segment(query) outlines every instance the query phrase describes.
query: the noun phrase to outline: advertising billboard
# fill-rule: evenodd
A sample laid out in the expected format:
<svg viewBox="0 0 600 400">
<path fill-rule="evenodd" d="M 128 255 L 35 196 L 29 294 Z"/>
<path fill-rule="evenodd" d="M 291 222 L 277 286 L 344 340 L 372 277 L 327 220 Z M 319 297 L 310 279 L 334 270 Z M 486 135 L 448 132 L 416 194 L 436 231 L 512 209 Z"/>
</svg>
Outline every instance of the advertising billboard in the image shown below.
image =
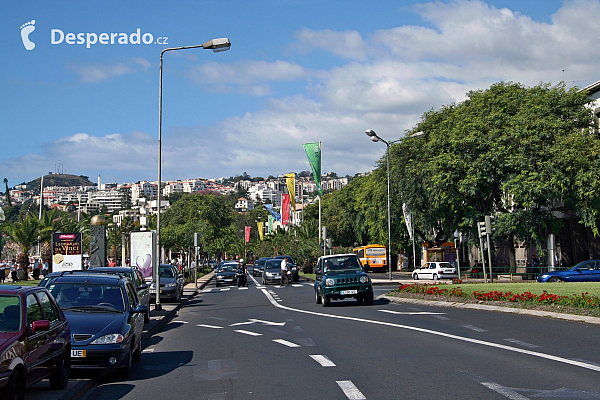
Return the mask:
<svg viewBox="0 0 600 400">
<path fill-rule="evenodd" d="M 131 232 L 130 236 L 131 250 L 131 265 L 139 268 L 145 278 L 152 278 L 153 267 L 154 263 L 156 250 L 156 235 L 155 231 L 140 231 L 138 232 Z"/>
<path fill-rule="evenodd" d="M 82 255 L 82 235 L 80 232 L 74 233 L 66 233 L 54 232 L 52 239 L 52 271 L 57 272 L 77 270 L 83 270 Z"/>
</svg>

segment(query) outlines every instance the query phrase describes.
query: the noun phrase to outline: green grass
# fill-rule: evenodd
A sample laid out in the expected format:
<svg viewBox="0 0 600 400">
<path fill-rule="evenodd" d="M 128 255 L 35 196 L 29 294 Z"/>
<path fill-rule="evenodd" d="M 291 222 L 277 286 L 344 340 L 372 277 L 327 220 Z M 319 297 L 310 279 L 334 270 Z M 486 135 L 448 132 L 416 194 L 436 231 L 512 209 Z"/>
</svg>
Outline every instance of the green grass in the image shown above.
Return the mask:
<svg viewBox="0 0 600 400">
<path fill-rule="evenodd" d="M 501 292 L 522 293 L 529 292 L 533 294 L 542 294 L 544 290 L 550 294 L 565 296 L 576 295 L 580 295 L 587 292 L 591 295 L 600 296 L 600 282 L 573 282 L 551 283 L 545 283 L 532 282 L 528 283 L 473 283 L 450 285 L 444 285 L 441 287 L 460 287 L 466 293 L 472 294 L 474 291 L 485 292 L 496 291 Z"/>
<path fill-rule="evenodd" d="M 314 273 L 306 274 L 302 272 L 299 272 L 299 276 L 302 277 L 307 278 L 313 280 L 315 280 L 315 275 Z"/>
<path fill-rule="evenodd" d="M 6 282 L 2 285 L 6 285 L 25 286 L 35 286 L 41 281 L 39 280 L 26 280 L 28 281 L 22 280 L 20 280 L 16 282 Z"/>
</svg>

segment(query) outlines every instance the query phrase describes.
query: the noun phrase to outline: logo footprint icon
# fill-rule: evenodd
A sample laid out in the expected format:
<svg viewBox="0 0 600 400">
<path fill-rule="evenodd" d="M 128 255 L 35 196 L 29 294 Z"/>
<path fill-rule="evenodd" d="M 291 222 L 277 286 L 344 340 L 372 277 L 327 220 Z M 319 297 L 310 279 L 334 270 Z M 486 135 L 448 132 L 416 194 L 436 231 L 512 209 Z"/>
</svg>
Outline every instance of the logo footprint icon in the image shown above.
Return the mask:
<svg viewBox="0 0 600 400">
<path fill-rule="evenodd" d="M 31 21 L 24 24 L 20 27 L 21 29 L 21 35 L 24 47 L 28 50 L 33 50 L 35 47 L 35 43 L 29 40 L 29 34 L 35 30 L 35 20 L 31 20 Z"/>
</svg>

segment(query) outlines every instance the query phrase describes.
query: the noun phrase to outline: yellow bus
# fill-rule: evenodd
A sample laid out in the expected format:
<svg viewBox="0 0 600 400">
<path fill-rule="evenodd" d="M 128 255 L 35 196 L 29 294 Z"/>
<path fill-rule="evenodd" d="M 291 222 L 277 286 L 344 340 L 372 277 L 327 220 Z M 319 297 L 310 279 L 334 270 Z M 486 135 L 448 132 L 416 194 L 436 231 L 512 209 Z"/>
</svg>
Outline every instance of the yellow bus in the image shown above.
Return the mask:
<svg viewBox="0 0 600 400">
<path fill-rule="evenodd" d="M 353 253 L 357 255 L 361 262 L 365 271 L 382 272 L 387 271 L 387 250 L 385 246 L 376 244 L 372 244 L 364 246 L 353 248 Z"/>
</svg>

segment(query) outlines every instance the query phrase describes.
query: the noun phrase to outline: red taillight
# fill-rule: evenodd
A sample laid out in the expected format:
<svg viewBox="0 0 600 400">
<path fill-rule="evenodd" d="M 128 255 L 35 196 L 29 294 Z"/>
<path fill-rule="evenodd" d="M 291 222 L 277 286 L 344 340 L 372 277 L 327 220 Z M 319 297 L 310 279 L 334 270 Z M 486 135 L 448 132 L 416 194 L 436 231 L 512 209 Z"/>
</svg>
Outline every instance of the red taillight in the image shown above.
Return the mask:
<svg viewBox="0 0 600 400">
<path fill-rule="evenodd" d="M 436 272 L 439 274 L 443 274 L 445 272 L 441 270 Z"/>
</svg>

